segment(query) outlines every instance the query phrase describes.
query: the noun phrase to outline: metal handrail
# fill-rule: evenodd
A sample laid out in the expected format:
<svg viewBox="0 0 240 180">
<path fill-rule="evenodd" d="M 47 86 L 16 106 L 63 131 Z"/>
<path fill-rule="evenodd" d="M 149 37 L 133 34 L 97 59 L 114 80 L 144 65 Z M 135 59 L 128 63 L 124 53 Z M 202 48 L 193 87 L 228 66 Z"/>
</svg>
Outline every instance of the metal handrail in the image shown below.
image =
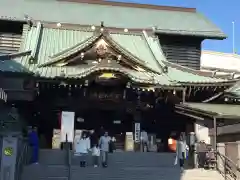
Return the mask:
<svg viewBox="0 0 240 180">
<path fill-rule="evenodd" d="M 68 149 L 68 180 L 71 180 L 71 149 L 69 144 Z"/>
<path fill-rule="evenodd" d="M 69 143 L 68 142 L 68 137 L 66 133 L 66 141 L 65 139 L 66 145 L 67 156 L 67 160 L 68 174 L 67 179 L 70 180 L 71 180 L 71 148 Z"/>
<path fill-rule="evenodd" d="M 217 165 L 217 171 L 218 169 L 219 173 L 223 175 L 225 180 L 231 179 L 236 180 L 238 179 L 238 173 L 240 173 L 240 167 L 229 158 L 226 156 L 218 152 L 216 152 L 216 156 L 217 158 L 219 157 L 223 163 L 222 166 L 224 167 L 220 168 Z M 219 165 L 220 165 L 218 161 L 217 163 Z"/>
</svg>

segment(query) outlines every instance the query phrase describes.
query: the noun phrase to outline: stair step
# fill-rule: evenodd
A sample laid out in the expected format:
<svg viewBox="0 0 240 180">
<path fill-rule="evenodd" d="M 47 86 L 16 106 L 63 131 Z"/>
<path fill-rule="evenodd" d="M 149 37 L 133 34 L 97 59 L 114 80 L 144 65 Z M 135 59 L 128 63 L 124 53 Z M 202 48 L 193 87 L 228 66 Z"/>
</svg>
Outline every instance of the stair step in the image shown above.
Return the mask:
<svg viewBox="0 0 240 180">
<path fill-rule="evenodd" d="M 32 179 L 39 177 L 37 178 L 54 177 L 67 177 L 68 173 L 68 168 L 65 166 L 49 166 L 38 164 L 34 164 L 24 167 L 23 174 L 22 172 L 22 177 L 25 177 L 31 174 L 31 178 L 34 178 Z"/>
<path fill-rule="evenodd" d="M 94 168 L 92 164 L 92 158 L 90 154 L 87 158 L 88 162 L 88 166 L 84 168 L 79 167 L 80 157 L 74 156 L 72 151 L 72 165 L 70 169 L 71 173 L 71 180 L 79 180 L 79 178 L 83 180 L 98 180 L 100 176 L 103 180 L 123 180 L 127 179 L 136 180 L 204 180 L 222 180 L 222 176 L 215 171 L 193 170 L 186 170 L 182 175 L 179 166 L 174 166 L 173 163 L 175 158 L 175 154 L 171 153 L 156 153 L 152 152 L 148 153 L 122 152 L 115 152 L 109 155 L 109 164 L 108 168 L 101 168 L 103 167 Z M 40 164 L 35 164 L 24 167 L 22 175 L 22 180 L 67 180 L 69 168 L 66 164 L 67 155 L 66 151 L 58 150 L 40 150 Z"/>
</svg>

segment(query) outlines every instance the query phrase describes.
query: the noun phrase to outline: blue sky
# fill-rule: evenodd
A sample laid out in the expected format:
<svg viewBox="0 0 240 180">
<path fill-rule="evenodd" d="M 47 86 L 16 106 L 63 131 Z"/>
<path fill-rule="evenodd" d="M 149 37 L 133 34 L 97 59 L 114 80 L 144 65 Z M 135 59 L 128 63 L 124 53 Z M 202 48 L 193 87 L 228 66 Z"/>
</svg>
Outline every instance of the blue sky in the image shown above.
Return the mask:
<svg viewBox="0 0 240 180">
<path fill-rule="evenodd" d="M 240 27 L 240 19 L 238 19 L 239 15 L 238 10 L 239 12 L 240 0 L 228 0 L 230 1 L 222 0 L 117 0 L 115 1 L 140 3 L 149 4 L 164 5 L 175 6 L 192 7 L 197 8 L 198 11 L 202 13 L 206 16 L 215 24 L 224 31 L 225 35 L 226 33 L 228 37 L 226 40 L 205 40 L 203 44 L 203 49 L 210 50 L 225 52 L 232 52 L 233 46 L 233 32 L 232 23 L 234 20 L 235 24 L 235 50 L 240 53 L 240 46 L 239 48 L 240 43 L 237 41 L 240 34 L 238 31 Z"/>
</svg>

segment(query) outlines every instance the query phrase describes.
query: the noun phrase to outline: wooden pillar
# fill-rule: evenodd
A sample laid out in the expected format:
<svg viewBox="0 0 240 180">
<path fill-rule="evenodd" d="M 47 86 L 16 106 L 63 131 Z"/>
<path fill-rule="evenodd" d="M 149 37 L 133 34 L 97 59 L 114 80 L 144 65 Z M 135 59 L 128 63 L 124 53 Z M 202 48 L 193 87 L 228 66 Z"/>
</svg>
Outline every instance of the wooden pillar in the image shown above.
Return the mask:
<svg viewBox="0 0 240 180">
<path fill-rule="evenodd" d="M 182 103 L 185 103 L 186 101 L 186 88 L 184 88 L 182 92 Z"/>
</svg>

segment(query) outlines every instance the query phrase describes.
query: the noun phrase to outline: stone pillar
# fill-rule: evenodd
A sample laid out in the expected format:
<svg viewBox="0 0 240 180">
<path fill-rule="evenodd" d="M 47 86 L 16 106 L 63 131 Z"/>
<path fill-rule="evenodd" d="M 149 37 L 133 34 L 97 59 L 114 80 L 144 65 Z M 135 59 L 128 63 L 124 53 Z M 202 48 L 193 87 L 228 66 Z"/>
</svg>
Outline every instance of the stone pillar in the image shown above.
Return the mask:
<svg viewBox="0 0 240 180">
<path fill-rule="evenodd" d="M 17 175 L 16 170 L 17 158 L 19 145 L 20 143 L 21 133 L 17 132 L 5 132 L 1 134 L 0 133 L 1 139 L 1 157 L 0 176 L 0 180 L 15 180 Z"/>
<path fill-rule="evenodd" d="M 217 168 L 221 173 L 225 173 L 224 172 L 225 159 L 220 157 L 221 156 L 217 156 Z M 225 156 L 225 144 L 223 143 L 217 143 L 217 151 L 221 154 Z"/>
</svg>

